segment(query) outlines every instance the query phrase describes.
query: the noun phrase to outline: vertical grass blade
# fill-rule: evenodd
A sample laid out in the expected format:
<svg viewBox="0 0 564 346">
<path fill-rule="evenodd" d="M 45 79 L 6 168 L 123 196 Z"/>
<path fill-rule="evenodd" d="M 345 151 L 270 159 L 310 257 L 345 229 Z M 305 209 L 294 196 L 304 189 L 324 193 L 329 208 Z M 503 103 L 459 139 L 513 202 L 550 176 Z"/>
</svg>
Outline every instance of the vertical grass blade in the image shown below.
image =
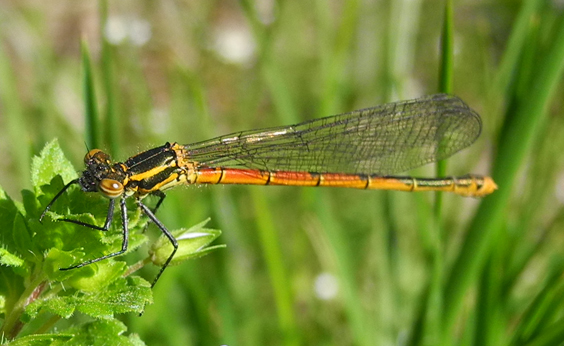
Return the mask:
<svg viewBox="0 0 564 346">
<path fill-rule="evenodd" d="M 254 3 L 248 0 L 242 0 L 241 5 L 253 31 L 253 34 L 259 50 L 259 58 L 261 73 L 265 84 L 271 92 L 270 95 L 277 111 L 277 116 L 282 123 L 297 123 L 300 118 L 296 109 L 293 105 L 294 103 L 282 71 L 276 66 L 276 62 L 272 53 L 273 48 L 271 42 L 274 41 L 273 37 L 276 33 L 276 24 L 267 27 L 260 22 Z"/>
<path fill-rule="evenodd" d="M 444 239 L 441 224 L 441 214 L 443 202 L 443 194 L 437 191 L 431 215 L 427 222 L 421 222 L 430 234 L 431 244 L 429 253 L 430 257 L 430 263 L 429 267 L 430 273 L 427 289 L 422 296 L 421 307 L 417 312 L 417 316 L 412 327 L 413 335 L 410 341 L 411 345 L 422 344 L 436 344 L 441 337 L 443 302 L 444 259 L 443 255 L 444 247 Z M 452 1 L 448 0 L 445 3 L 441 36 L 439 75 L 439 92 L 452 93 L 454 60 L 453 53 L 454 29 Z M 436 176 L 444 176 L 446 171 L 446 160 L 436 162 Z M 424 203 L 418 202 L 419 209 L 424 210 Z"/>
<path fill-rule="evenodd" d="M 530 84 L 528 98 L 520 100 L 511 110 L 511 114 L 507 115 L 505 129 L 500 136 L 499 149 L 495 156 L 493 171 L 493 176 L 500 186 L 499 190 L 484 200 L 471 224 L 462 249 L 451 271 L 445 293 L 444 335 L 448 335 L 452 329 L 457 314 L 462 306 L 464 296 L 472 282 L 476 279 L 479 270 L 486 259 L 488 251 L 499 238 L 504 219 L 504 214 L 511 195 L 517 173 L 530 149 L 534 140 L 538 133 L 539 125 L 546 117 L 549 104 L 558 84 L 561 80 L 564 67 L 564 21 L 561 17 L 552 40 L 552 44 L 540 58 L 536 66 L 536 70 Z"/>
<path fill-rule="evenodd" d="M 6 132 L 9 137 L 9 142 L 14 143 L 10 148 L 10 160 L 13 160 L 17 174 L 17 185 L 22 186 L 27 185 L 30 179 L 29 168 L 29 150 L 27 138 L 26 122 L 20 96 L 17 91 L 17 78 L 15 73 L 16 69 L 13 66 L 3 45 L 0 43 L 0 101 L 1 105 L 0 109 L 3 122 L 7 128 Z"/>
<path fill-rule="evenodd" d="M 266 201 L 262 192 L 252 188 L 251 193 L 254 205 L 258 231 L 266 261 L 271 282 L 273 288 L 278 315 L 280 329 L 283 333 L 284 345 L 299 345 L 297 326 L 292 305 L 291 289 L 289 285 L 288 276 L 284 267 L 285 262 L 279 247 L 279 239 Z"/>
<path fill-rule="evenodd" d="M 342 289 L 343 300 L 347 321 L 348 327 L 353 336 L 354 343 L 357 345 L 372 345 L 377 334 L 373 328 L 381 328 L 375 321 L 371 320 L 364 308 L 359 290 L 358 283 L 355 275 L 357 271 L 354 261 L 354 253 L 351 248 L 347 233 L 339 226 L 339 222 L 335 217 L 335 212 L 329 203 L 318 203 L 316 206 L 316 214 L 318 215 L 332 250 L 335 260 L 336 267 L 338 271 L 339 284 Z M 322 196 L 323 191 L 313 191 Z M 323 200 L 324 198 L 318 196 L 317 200 Z M 384 230 L 380 229 L 378 231 L 382 232 Z"/>
<path fill-rule="evenodd" d="M 453 87 L 454 51 L 453 53 L 454 37 L 454 25 L 452 0 L 445 1 L 444 18 L 441 37 L 441 58 L 439 76 L 439 92 L 446 93 L 452 93 Z"/>
<path fill-rule="evenodd" d="M 90 54 L 87 43 L 84 39 L 81 44 L 81 51 L 83 70 L 83 90 L 85 109 L 85 131 L 86 143 L 89 149 L 100 147 L 99 134 L 100 123 L 99 118 L 96 99 L 95 92 Z"/>
<path fill-rule="evenodd" d="M 454 59 L 453 47 L 454 43 L 454 31 L 453 8 L 451 0 L 447 0 L 445 3 L 443 27 L 441 37 L 441 49 L 440 53 L 441 57 L 439 75 L 439 92 L 451 94 L 453 91 L 453 81 Z M 442 207 L 442 193 L 438 192 L 435 195 L 435 217 L 439 220 Z M 436 163 L 436 177 L 444 176 L 446 172 L 446 160 L 442 160 Z"/>
<path fill-rule="evenodd" d="M 534 344 L 548 344 L 546 345 L 559 344 L 553 340 L 555 335 L 559 335 L 560 341 L 563 340 L 564 329 L 563 320 L 561 316 L 561 303 L 564 297 L 564 287 L 562 277 L 563 263 L 557 262 L 552 265 L 545 281 L 543 287 L 529 304 L 527 309 L 521 318 L 518 325 L 512 335 L 511 340 L 513 345 Z M 544 343 L 549 339 L 553 343 Z"/>
<path fill-rule="evenodd" d="M 504 53 L 494 80 L 492 86 L 491 95 L 504 95 L 513 77 L 515 79 L 514 72 L 519 70 L 517 66 L 526 43 L 527 38 L 535 19 L 535 15 L 542 4 L 545 3 L 544 0 L 530 0 L 522 3 L 523 7 L 519 12 L 511 33 L 507 46 Z"/>
<path fill-rule="evenodd" d="M 317 23 L 318 23 L 319 48 L 318 57 L 320 61 L 319 72 L 319 82 L 322 87 L 322 97 L 320 97 L 320 105 L 318 113 L 318 118 L 341 111 L 340 103 L 343 98 L 339 94 L 342 89 L 342 81 L 345 71 L 342 67 L 347 65 L 347 60 L 350 56 L 354 37 L 355 22 L 358 17 L 360 5 L 358 0 L 344 2 L 337 30 L 331 28 L 330 25 L 335 21 L 331 16 L 330 9 L 325 0 L 315 1 Z"/>
<path fill-rule="evenodd" d="M 255 210 L 255 219 L 260 241 L 261 249 L 267 265 L 271 286 L 273 288 L 279 327 L 283 337 L 282 344 L 287 345 L 299 345 L 299 335 L 292 302 L 291 288 L 288 283 L 288 275 L 284 266 L 285 262 L 278 244 L 282 243 L 269 210 L 263 191 L 252 189 L 251 196 Z M 247 0 L 240 2 L 244 13 L 252 29 L 254 37 L 258 47 L 258 55 L 263 82 L 269 91 L 276 110 L 277 116 L 285 122 L 296 122 L 298 117 L 295 105 L 286 85 L 286 80 L 277 65 L 273 55 L 271 40 L 276 31 L 276 25 L 266 26 L 260 21 L 253 2 Z"/>
<path fill-rule="evenodd" d="M 104 135 L 103 139 L 108 146 L 110 153 L 113 157 L 121 157 L 119 149 L 119 114 L 116 110 L 116 94 L 114 86 L 114 82 L 113 59 L 111 47 L 104 34 L 105 27 L 108 19 L 108 7 L 107 0 L 100 0 L 99 4 L 100 10 L 100 34 L 102 47 L 101 48 L 101 56 L 102 74 L 104 95 L 106 101 L 105 118 Z"/>
</svg>

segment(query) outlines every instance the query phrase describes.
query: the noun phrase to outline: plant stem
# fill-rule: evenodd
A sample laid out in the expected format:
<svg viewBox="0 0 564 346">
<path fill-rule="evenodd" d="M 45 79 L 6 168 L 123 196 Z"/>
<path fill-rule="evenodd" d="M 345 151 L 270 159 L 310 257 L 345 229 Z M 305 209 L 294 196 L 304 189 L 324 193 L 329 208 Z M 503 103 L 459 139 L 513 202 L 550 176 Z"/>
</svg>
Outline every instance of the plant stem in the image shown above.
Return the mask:
<svg viewBox="0 0 564 346">
<path fill-rule="evenodd" d="M 11 312 L 7 313 L 5 321 L 1 331 L 2 335 L 7 335 L 8 339 L 14 339 L 22 329 L 24 325 L 20 318 L 24 311 L 25 307 L 38 298 L 46 287 L 47 281 L 42 278 L 33 282 L 28 287 L 22 294 Z"/>
</svg>

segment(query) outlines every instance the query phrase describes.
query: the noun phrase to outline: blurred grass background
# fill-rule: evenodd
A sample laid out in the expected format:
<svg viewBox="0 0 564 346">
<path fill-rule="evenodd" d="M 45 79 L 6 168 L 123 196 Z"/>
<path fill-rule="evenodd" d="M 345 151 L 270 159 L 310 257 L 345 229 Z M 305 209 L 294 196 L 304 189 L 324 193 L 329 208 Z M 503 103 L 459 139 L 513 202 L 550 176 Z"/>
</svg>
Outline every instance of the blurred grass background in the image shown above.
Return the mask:
<svg viewBox="0 0 564 346">
<path fill-rule="evenodd" d="M 434 211 L 435 195 L 297 188 L 228 186 L 190 187 L 171 190 L 158 216 L 171 229 L 190 226 L 210 216 L 210 226 L 222 230 L 227 249 L 168 270 L 155 288 L 155 304 L 148 307 L 143 317 L 122 316 L 132 333 L 138 333 L 149 345 L 258 345 L 523 344 L 551 345 L 564 342 L 563 300 L 564 296 L 563 265 L 564 139 L 562 73 L 564 58 L 564 5 L 562 1 L 466 0 L 452 3 L 453 49 L 452 89 L 483 116 L 483 134 L 476 144 L 448 161 L 447 174 L 492 173 L 501 189 L 484 201 L 444 195 L 440 212 Z M 80 171 L 87 144 L 107 150 L 118 160 L 168 141 L 191 143 L 234 131 L 287 124 L 437 92 L 445 85 L 439 79 L 445 2 L 432 0 L 346 1 L 121 1 L 117 3 L 62 1 L 53 2 L 1 0 L 0 5 L 0 185 L 15 198 L 29 183 L 30 158 L 55 136 Z M 89 49 L 93 74 L 85 77 L 81 49 Z M 433 176 L 433 167 L 424 167 L 413 174 Z"/>
</svg>

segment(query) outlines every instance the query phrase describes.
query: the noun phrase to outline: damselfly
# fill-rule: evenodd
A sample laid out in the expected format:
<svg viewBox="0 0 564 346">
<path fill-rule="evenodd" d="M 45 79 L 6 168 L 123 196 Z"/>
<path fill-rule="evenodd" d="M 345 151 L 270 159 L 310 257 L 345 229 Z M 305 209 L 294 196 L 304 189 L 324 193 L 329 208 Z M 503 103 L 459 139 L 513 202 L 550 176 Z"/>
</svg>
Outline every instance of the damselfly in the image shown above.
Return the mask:
<svg viewBox="0 0 564 346">
<path fill-rule="evenodd" d="M 74 269 L 122 254 L 127 250 L 129 237 L 126 198 L 133 196 L 144 214 L 154 223 L 171 242 L 174 249 L 153 281 L 154 285 L 179 249 L 176 239 L 154 214 L 165 198 L 163 191 L 179 184 L 240 184 L 341 187 L 364 189 L 378 189 L 408 191 L 445 191 L 464 196 L 483 197 L 498 188 L 490 177 L 477 175 L 441 178 L 417 178 L 406 176 L 390 176 L 448 157 L 473 143 L 481 132 L 481 118 L 458 97 L 442 94 L 411 100 L 392 103 L 294 125 L 239 132 L 205 141 L 186 145 L 171 143 L 143 152 L 122 162 L 112 162 L 109 155 L 98 149 L 89 150 L 84 159 L 86 167 L 81 177 L 66 184 L 47 206 L 41 216 L 40 221 L 57 199 L 73 184 L 78 184 L 84 192 L 99 192 L 110 200 L 106 220 L 103 227 L 69 219 L 62 220 L 97 230 L 107 231 L 112 223 L 115 204 L 119 199 L 123 225 L 123 239 L 121 250 L 61 270 Z M 141 200 L 148 195 L 154 195 L 160 198 L 152 211 Z"/>
</svg>

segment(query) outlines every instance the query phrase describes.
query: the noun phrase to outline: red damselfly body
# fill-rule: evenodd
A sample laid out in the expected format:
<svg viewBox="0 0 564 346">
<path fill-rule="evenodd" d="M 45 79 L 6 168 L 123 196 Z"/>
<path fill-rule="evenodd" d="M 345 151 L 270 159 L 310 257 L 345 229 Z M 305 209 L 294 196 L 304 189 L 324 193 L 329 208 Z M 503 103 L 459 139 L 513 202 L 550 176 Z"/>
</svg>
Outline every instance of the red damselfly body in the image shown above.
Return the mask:
<svg viewBox="0 0 564 346">
<path fill-rule="evenodd" d="M 123 239 L 121 250 L 61 270 L 74 269 L 122 254 L 127 250 L 129 239 L 126 198 L 134 197 L 138 206 L 170 241 L 174 249 L 153 281 L 154 285 L 174 256 L 178 247 L 176 239 L 154 214 L 165 198 L 163 191 L 179 184 L 239 184 L 336 187 L 409 191 L 445 191 L 464 196 L 483 197 L 498 188 L 491 177 L 478 175 L 438 178 L 420 178 L 393 175 L 448 157 L 473 143 L 481 133 L 481 118 L 458 97 L 442 94 L 437 94 L 413 100 L 392 103 L 294 125 L 239 132 L 196 143 L 185 145 L 170 143 L 141 153 L 121 162 L 113 162 L 109 155 L 98 149 L 89 150 L 84 159 L 86 167 L 79 178 L 68 183 L 48 204 L 40 217 L 41 221 L 53 204 L 71 185 L 78 184 L 84 192 L 97 192 L 110 199 L 105 224 L 100 226 L 69 219 L 61 220 L 97 230 L 107 231 L 112 223 L 115 205 L 118 200 L 123 222 Z M 141 200 L 150 194 L 160 198 L 152 211 Z"/>
</svg>

